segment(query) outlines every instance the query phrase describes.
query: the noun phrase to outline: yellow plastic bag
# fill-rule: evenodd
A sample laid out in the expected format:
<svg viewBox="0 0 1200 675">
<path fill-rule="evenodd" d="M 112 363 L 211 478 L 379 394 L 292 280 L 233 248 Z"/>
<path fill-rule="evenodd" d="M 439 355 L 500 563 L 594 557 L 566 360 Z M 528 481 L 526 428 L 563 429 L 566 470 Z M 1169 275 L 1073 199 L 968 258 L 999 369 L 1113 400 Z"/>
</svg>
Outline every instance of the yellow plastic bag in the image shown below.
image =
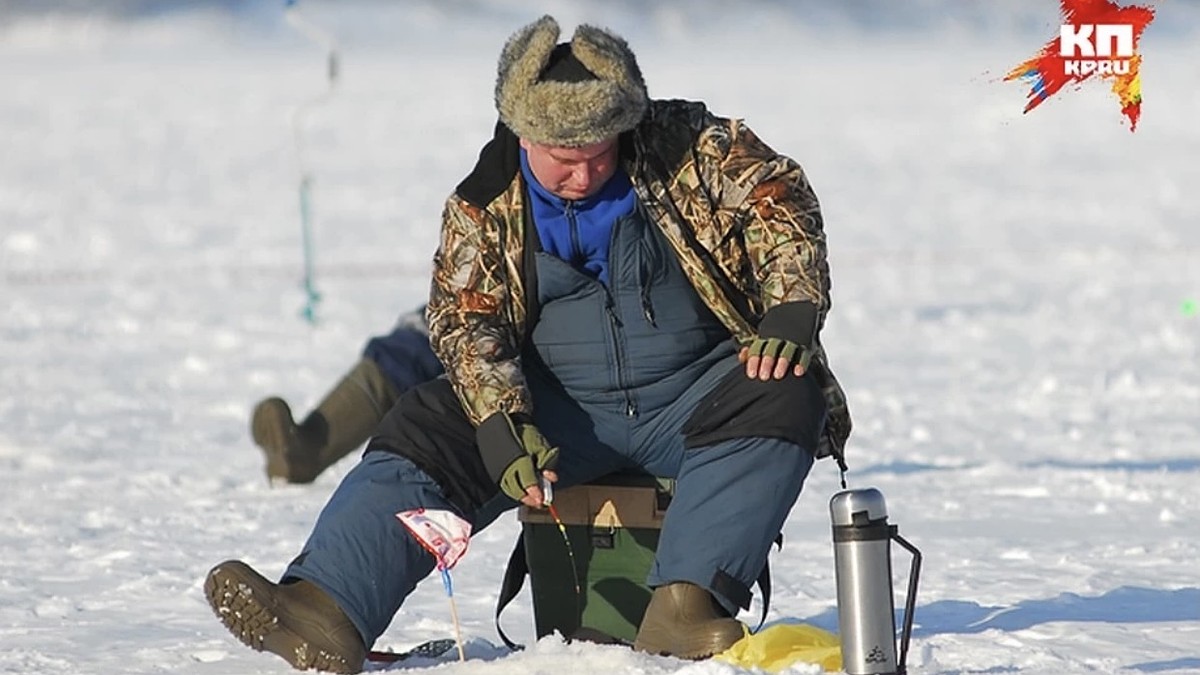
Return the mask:
<svg viewBox="0 0 1200 675">
<path fill-rule="evenodd" d="M 776 624 L 753 634 L 748 634 L 725 651 L 713 658 L 744 668 L 758 668 L 770 673 L 776 673 L 798 662 L 817 664 L 827 671 L 840 671 L 842 667 L 840 642 L 836 634 L 805 624 Z"/>
</svg>

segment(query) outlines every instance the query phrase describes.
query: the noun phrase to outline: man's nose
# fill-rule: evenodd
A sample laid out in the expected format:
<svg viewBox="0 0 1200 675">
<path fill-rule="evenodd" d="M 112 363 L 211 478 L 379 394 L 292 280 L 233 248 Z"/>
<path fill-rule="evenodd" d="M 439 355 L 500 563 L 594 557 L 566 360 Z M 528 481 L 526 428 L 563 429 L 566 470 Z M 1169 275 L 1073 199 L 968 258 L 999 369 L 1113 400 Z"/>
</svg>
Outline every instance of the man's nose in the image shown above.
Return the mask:
<svg viewBox="0 0 1200 675">
<path fill-rule="evenodd" d="M 593 179 L 595 174 L 591 167 L 585 164 L 581 164 L 576 171 L 576 182 L 583 188 L 588 187 Z"/>
</svg>

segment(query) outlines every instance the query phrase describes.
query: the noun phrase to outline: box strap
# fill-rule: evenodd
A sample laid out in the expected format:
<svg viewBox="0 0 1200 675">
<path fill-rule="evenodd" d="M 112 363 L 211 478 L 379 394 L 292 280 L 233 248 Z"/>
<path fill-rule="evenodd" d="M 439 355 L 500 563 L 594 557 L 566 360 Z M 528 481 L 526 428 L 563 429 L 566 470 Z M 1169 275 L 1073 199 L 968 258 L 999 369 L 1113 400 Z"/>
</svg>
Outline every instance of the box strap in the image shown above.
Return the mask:
<svg viewBox="0 0 1200 675">
<path fill-rule="evenodd" d="M 510 650 L 517 651 L 524 649 L 524 645 L 518 644 L 512 641 L 503 630 L 500 623 L 500 615 L 507 606 L 513 600 L 523 587 L 525 579 L 529 572 L 524 543 L 524 531 L 517 536 L 516 544 L 509 558 L 502 581 L 495 613 L 495 624 L 499 637 Z"/>
<path fill-rule="evenodd" d="M 759 587 L 762 598 L 762 607 L 758 626 L 751 632 L 756 633 L 761 629 L 765 622 L 770 603 L 771 591 L 771 580 L 769 560 L 769 551 L 768 556 L 764 561 L 764 566 L 756 582 Z M 783 543 L 783 534 L 781 531 L 773 541 L 777 548 L 781 551 Z"/>
</svg>

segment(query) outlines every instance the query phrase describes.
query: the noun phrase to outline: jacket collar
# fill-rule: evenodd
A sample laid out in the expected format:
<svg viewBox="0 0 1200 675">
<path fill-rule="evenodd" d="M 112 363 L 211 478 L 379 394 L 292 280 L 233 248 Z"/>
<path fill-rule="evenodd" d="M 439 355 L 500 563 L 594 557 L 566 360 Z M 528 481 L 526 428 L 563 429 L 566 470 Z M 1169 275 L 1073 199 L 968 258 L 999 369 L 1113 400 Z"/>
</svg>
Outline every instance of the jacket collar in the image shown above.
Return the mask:
<svg viewBox="0 0 1200 675">
<path fill-rule="evenodd" d="M 497 121 L 493 138 L 484 146 L 472 171 L 456 188 L 456 192 L 460 198 L 477 207 L 484 208 L 509 188 L 520 169 L 519 139 L 504 123 Z"/>
</svg>

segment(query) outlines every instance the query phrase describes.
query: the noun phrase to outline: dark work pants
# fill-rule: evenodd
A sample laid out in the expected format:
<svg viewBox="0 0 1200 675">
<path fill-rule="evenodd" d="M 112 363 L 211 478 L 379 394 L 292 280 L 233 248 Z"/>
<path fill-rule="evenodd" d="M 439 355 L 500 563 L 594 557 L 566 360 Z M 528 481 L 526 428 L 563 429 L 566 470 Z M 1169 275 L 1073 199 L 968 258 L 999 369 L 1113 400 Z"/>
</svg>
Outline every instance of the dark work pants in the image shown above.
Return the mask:
<svg viewBox="0 0 1200 675">
<path fill-rule="evenodd" d="M 716 578 L 727 578 L 748 590 L 763 568 L 772 540 L 779 533 L 811 467 L 812 450 L 778 438 L 750 437 L 729 439 L 698 448 L 686 448 L 681 430 L 700 400 L 732 369 L 738 367 L 732 353 L 718 361 L 673 403 L 631 422 L 617 410 L 586 407 L 556 392 L 553 387 L 532 377 L 530 383 L 536 405 L 536 422 L 548 439 L 563 448 L 558 469 L 561 487 L 582 483 L 622 468 L 639 467 L 654 475 L 677 478 L 676 493 L 667 514 L 654 565 L 647 581 L 651 586 L 686 580 L 709 589 L 732 614 L 745 599 L 732 597 Z M 347 475 L 322 512 L 306 545 L 283 577 L 308 579 L 329 592 L 358 628 L 368 646 L 374 644 L 417 583 L 433 572 L 434 561 L 395 519 L 396 512 L 417 508 L 450 510 L 470 521 L 476 533 L 516 503 L 502 495 L 477 509 L 464 512 L 449 501 L 435 482 L 409 460 L 390 452 L 372 451 Z M 421 386 L 449 386 L 443 381 Z"/>
</svg>

